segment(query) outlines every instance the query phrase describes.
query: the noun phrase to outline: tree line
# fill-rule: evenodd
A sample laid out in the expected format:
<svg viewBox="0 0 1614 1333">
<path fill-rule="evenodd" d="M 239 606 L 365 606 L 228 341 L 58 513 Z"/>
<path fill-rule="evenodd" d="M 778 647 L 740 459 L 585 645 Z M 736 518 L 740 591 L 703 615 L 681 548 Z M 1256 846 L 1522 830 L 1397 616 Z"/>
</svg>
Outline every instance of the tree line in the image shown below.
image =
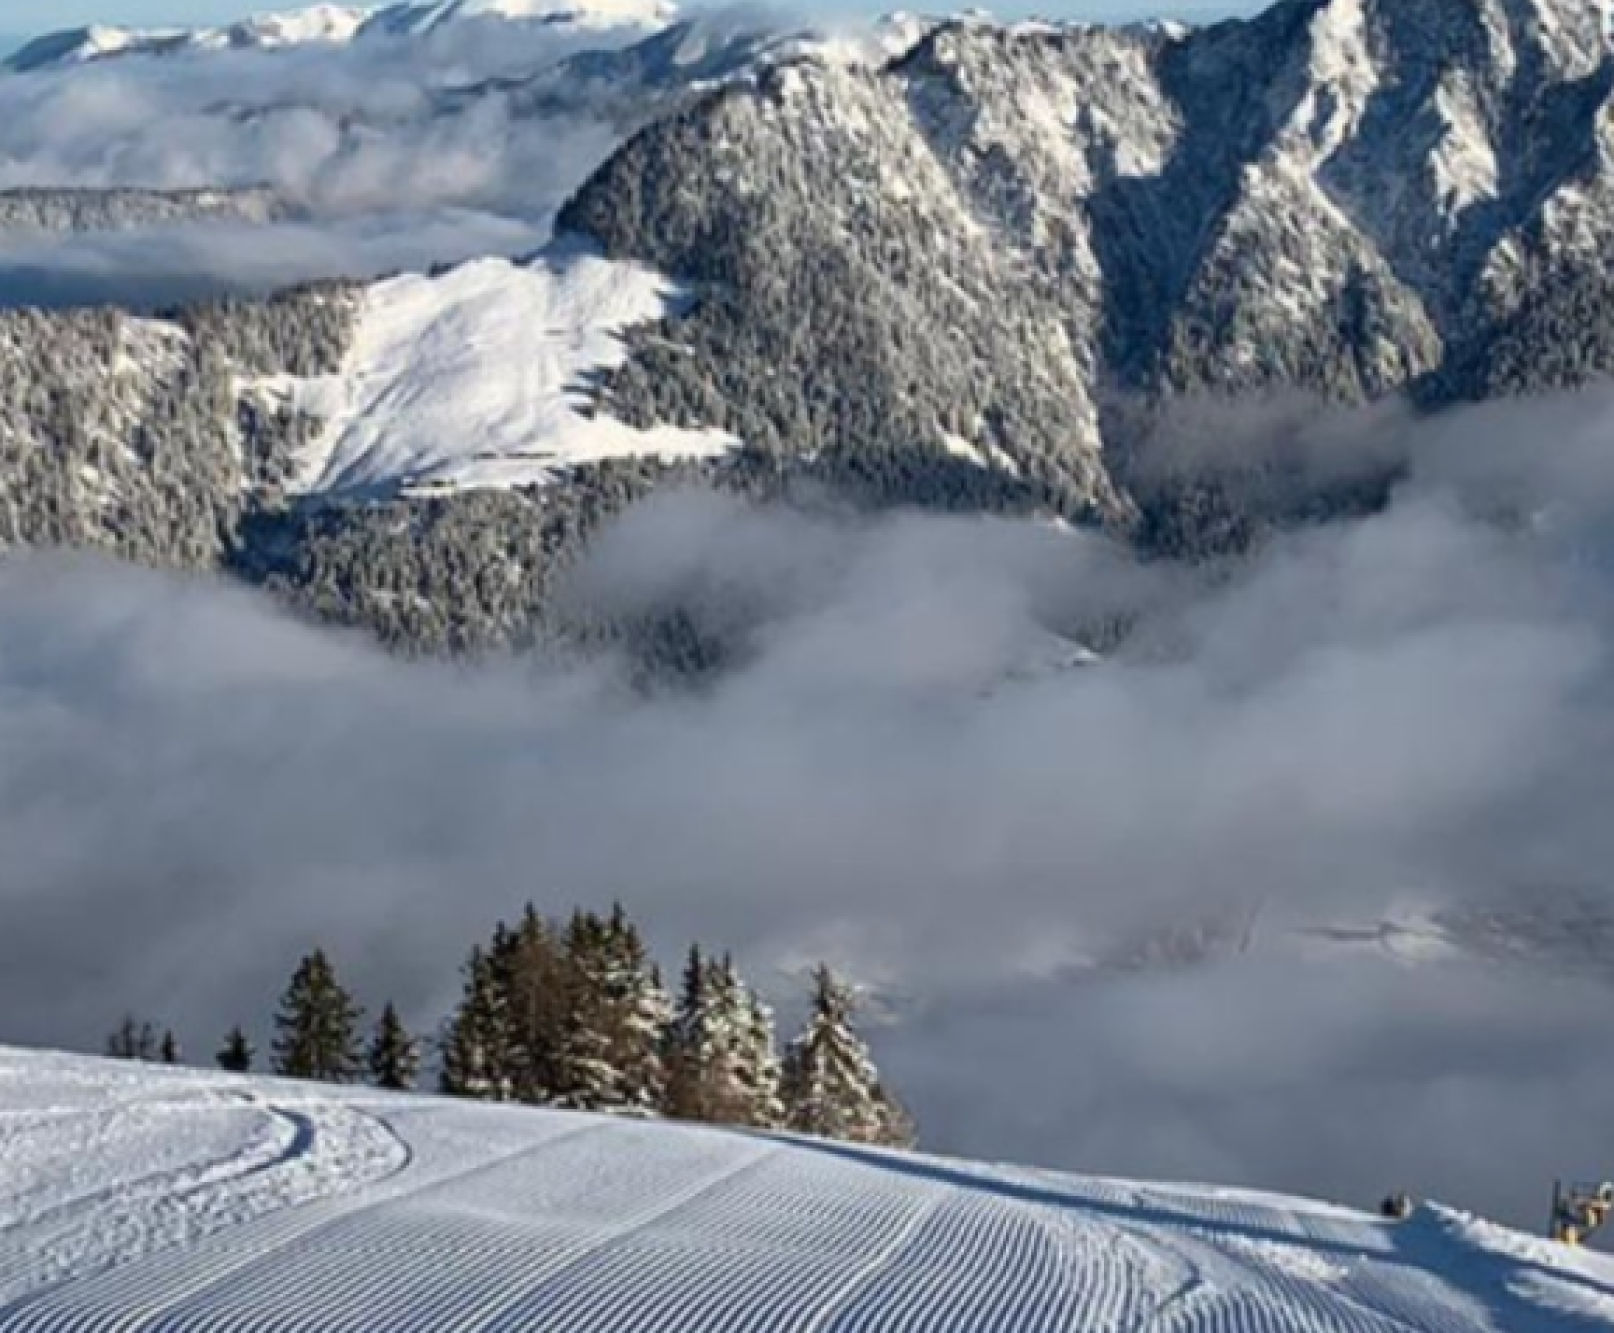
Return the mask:
<svg viewBox="0 0 1614 1333">
<path fill-rule="evenodd" d="M 515 924 L 499 923 L 489 939 L 473 948 L 463 967 L 461 999 L 436 1036 L 438 1092 L 457 1097 L 791 1131 L 860 1143 L 911 1146 L 913 1121 L 885 1084 L 856 1025 L 856 992 L 826 965 L 814 969 L 810 1010 L 801 1031 L 781 1051 L 771 1010 L 742 977 L 731 958 L 691 948 L 675 993 L 670 993 L 636 926 L 619 904 L 608 916 L 579 910 L 562 924 L 529 907 Z M 372 1025 L 322 948 L 301 959 L 274 1014 L 270 1070 L 282 1076 L 410 1091 L 421 1078 L 424 1045 L 389 1001 Z M 130 1016 L 108 1038 L 109 1056 L 179 1064 L 175 1035 Z M 240 1025 L 229 1031 L 214 1059 L 227 1072 L 250 1073 L 258 1054 Z"/>
</svg>

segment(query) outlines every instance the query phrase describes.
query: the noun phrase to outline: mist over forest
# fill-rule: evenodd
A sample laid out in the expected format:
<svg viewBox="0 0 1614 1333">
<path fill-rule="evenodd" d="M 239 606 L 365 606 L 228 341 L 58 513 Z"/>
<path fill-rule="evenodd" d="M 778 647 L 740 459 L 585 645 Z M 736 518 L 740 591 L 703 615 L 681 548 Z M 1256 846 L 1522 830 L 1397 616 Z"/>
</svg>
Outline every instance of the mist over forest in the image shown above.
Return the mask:
<svg viewBox="0 0 1614 1333">
<path fill-rule="evenodd" d="M 1604 531 L 1614 484 L 1603 450 L 1614 402 L 1600 393 L 1474 411 L 1427 425 L 1383 413 L 1317 428 L 1307 457 L 1325 469 L 1339 446 L 1401 455 L 1404 478 L 1385 511 L 1270 538 L 1245 557 L 1195 567 L 1141 560 L 1105 537 L 1041 523 L 761 506 L 697 491 L 655 497 L 608 528 L 566 584 L 568 605 L 607 617 L 673 605 L 729 646 L 726 669 L 693 685 L 644 691 L 621 661 L 525 655 L 459 665 L 392 659 L 362 639 L 294 621 L 248 592 L 66 556 L 20 556 L 0 566 L 0 845 L 8 925 L 1 1000 L 9 1039 L 90 1048 L 124 1009 L 161 1015 L 196 1049 L 269 1007 L 292 961 L 315 943 L 330 949 L 361 995 L 396 998 L 410 1022 L 429 1029 L 452 1005 L 462 953 L 497 915 L 624 901 L 668 958 L 694 938 L 740 953 L 765 991 L 788 1004 L 810 963 L 829 956 L 866 987 L 875 1044 L 934 1148 L 1117 1173 L 1204 1177 L 1368 1201 L 1391 1186 L 1431 1192 L 1528 1223 L 1547 1179 L 1598 1157 L 1599 1125 L 1560 1111 L 1610 1094 L 1596 1050 L 1609 975 L 1573 955 L 1498 959 L 1432 935 L 1401 953 L 1343 931 L 1395 920 L 1437 921 L 1525 898 L 1606 922 L 1611 830 L 1601 803 L 1614 767 L 1607 668 L 1614 629 Z"/>
</svg>

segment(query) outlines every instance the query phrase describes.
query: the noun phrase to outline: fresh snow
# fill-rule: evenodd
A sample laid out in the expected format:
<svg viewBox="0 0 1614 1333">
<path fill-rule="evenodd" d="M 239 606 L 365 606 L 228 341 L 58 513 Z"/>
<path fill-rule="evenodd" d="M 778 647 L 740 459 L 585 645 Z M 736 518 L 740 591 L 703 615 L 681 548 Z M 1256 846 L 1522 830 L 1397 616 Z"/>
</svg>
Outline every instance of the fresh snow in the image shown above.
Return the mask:
<svg viewBox="0 0 1614 1333">
<path fill-rule="evenodd" d="M 1214 1333 L 1574 1333 L 1614 1322 L 1614 1263 L 1428 1206 L 1400 1225 L 1327 1205 L 1233 1190 L 1128 1184 L 698 1127 L 481 1105 L 0 1049 L 0 1333 L 425 1333 L 429 1330 L 570 1333 Z"/>
<path fill-rule="evenodd" d="M 8 59 L 3 66 L 21 71 L 75 66 L 119 56 L 245 49 L 272 50 L 306 45 L 347 43 L 359 35 L 374 15 L 366 9 L 323 4 L 294 11 L 256 15 L 225 27 L 142 29 L 102 25 L 52 34 L 31 42 Z"/>
<path fill-rule="evenodd" d="M 438 2 L 400 6 L 381 13 L 413 14 L 414 21 L 406 25 L 411 31 L 424 31 L 467 19 L 494 18 L 516 21 L 561 21 L 583 27 L 625 24 L 658 26 L 670 21 L 675 11 L 673 5 L 663 0 L 438 0 Z M 384 16 L 383 25 L 392 26 Z"/>
<path fill-rule="evenodd" d="M 357 35 L 370 16 L 367 10 L 329 5 L 317 5 L 304 9 L 281 13 L 268 13 L 254 16 L 231 30 L 240 42 L 269 49 L 311 43 L 346 43 Z"/>
<path fill-rule="evenodd" d="M 1017 477 L 1021 474 L 1021 469 L 1015 460 L 994 444 L 978 445 L 963 437 L 952 433 L 943 433 L 941 446 L 948 455 L 985 470 L 997 469 Z"/>
<path fill-rule="evenodd" d="M 301 463 L 297 489 L 306 492 L 365 494 L 510 487 L 545 483 L 567 468 L 617 458 L 699 459 L 720 456 L 736 444 L 727 434 L 665 427 L 641 431 L 591 409 L 590 376 L 622 363 L 626 355 L 623 331 L 659 319 L 676 306 L 677 286 L 646 268 L 575 250 L 555 249 L 524 264 L 498 259 L 476 261 L 435 276 L 405 276 L 374 285 L 364 301 L 355 342 L 340 373 L 296 386 L 297 401 L 327 424 Z"/>
<path fill-rule="evenodd" d="M 670 0 L 420 0 L 407 2 L 378 7 L 356 7 L 328 4 L 258 14 L 228 26 L 138 28 L 98 25 L 52 33 L 32 41 L 1 63 L 0 68 L 21 72 L 69 67 L 120 56 L 204 52 L 230 49 L 273 50 L 315 44 L 338 45 L 370 37 L 418 36 L 467 21 L 493 19 L 515 22 L 538 22 L 584 30 L 627 27 L 656 31 L 670 23 L 677 11 Z"/>
</svg>

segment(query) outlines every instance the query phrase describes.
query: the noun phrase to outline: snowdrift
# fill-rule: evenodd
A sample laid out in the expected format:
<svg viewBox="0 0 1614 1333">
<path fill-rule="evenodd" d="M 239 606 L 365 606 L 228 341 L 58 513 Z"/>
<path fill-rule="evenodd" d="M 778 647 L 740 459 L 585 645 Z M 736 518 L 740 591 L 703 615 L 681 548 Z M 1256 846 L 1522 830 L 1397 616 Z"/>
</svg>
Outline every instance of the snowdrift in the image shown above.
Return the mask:
<svg viewBox="0 0 1614 1333">
<path fill-rule="evenodd" d="M 1326 1205 L 1226 1190 L 1141 1185 L 980 1166 L 709 1129 L 486 1106 L 0 1050 L 0 1331 L 42 1333 L 285 1331 L 550 1330 L 585 1333 L 1019 1333 L 1072 1329 L 1095 1333 L 1535 1333 L 1614 1328 L 1614 1264 L 1431 1208 L 1399 1226 Z"/>
</svg>

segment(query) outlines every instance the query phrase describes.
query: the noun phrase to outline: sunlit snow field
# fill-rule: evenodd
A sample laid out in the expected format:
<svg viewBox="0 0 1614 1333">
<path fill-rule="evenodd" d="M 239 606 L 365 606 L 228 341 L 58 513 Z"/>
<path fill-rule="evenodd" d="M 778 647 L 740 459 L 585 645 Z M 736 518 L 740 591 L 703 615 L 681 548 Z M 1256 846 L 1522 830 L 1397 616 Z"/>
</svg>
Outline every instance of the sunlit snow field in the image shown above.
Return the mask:
<svg viewBox="0 0 1614 1333">
<path fill-rule="evenodd" d="M 1235 1191 L 1126 1184 L 683 1126 L 480 1105 L 0 1051 L 0 1329 L 46 1333 L 409 1329 L 893 1333 L 1177 1330 L 1234 1333 L 1552 1333 L 1614 1325 L 1614 1262 L 1502 1231 L 1431 1206 L 1399 1226 L 1335 1207 Z"/>
</svg>

